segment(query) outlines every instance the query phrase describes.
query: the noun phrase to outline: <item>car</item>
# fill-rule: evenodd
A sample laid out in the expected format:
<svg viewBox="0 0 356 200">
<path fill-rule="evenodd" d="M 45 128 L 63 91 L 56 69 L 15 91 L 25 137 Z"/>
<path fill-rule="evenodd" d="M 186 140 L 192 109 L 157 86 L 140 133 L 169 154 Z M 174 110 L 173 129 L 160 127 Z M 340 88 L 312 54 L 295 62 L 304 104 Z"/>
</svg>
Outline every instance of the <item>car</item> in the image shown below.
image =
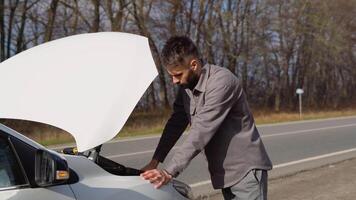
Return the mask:
<svg viewBox="0 0 356 200">
<path fill-rule="evenodd" d="M 10 199 L 13 200 L 28 199 L 45 200 L 43 199 L 60 200 L 89 200 L 100 199 L 104 200 L 125 199 L 133 199 L 137 200 L 152 199 L 187 199 L 192 197 L 189 186 L 176 180 L 161 189 L 155 189 L 151 184 L 144 181 L 139 177 L 140 170 L 125 167 L 99 155 L 95 157 L 92 156 L 99 152 L 95 149 L 79 155 L 72 155 L 60 154 L 54 151 L 48 149 L 4 125 L 0 124 L 0 200 Z"/>
<path fill-rule="evenodd" d="M 0 102 L 0 118 L 29 120 L 43 123 L 58 127 L 72 134 L 76 141 L 77 146 L 73 148 L 66 148 L 60 153 L 47 148 L 41 145 L 20 133 L 0 123 L 0 200 L 8 199 L 15 200 L 21 199 L 52 200 L 92 200 L 96 199 L 109 200 L 121 199 L 140 200 L 163 200 L 176 199 L 181 200 L 194 198 L 190 188 L 186 183 L 174 180 L 159 189 L 155 189 L 153 185 L 139 176 L 140 170 L 124 166 L 105 157 L 100 154 L 102 144 L 112 139 L 120 130 L 146 89 L 155 77 L 157 73 L 149 48 L 147 38 L 128 33 L 99 33 L 83 34 L 60 39 L 34 47 L 11 58 L 0 64 L 0 72 L 3 76 L 0 80 L 0 88 L 2 95 Z"/>
</svg>

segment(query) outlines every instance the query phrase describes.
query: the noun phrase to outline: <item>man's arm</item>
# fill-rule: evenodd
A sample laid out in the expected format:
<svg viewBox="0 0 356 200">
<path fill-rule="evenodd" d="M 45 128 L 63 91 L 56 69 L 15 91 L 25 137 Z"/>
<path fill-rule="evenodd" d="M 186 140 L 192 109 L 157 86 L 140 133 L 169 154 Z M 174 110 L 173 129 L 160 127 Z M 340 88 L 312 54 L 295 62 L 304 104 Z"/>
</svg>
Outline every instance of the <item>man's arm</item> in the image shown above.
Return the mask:
<svg viewBox="0 0 356 200">
<path fill-rule="evenodd" d="M 156 168 L 158 166 L 159 162 L 163 162 L 169 152 L 175 144 L 186 128 L 189 122 L 187 115 L 185 112 L 183 102 L 183 88 L 180 88 L 173 106 L 173 112 L 166 124 L 159 142 L 152 159 L 149 164 L 142 168 L 143 171 Z"/>
<path fill-rule="evenodd" d="M 175 178 L 189 163 L 197 154 L 203 150 L 220 126 L 241 94 L 241 89 L 236 78 L 232 74 L 226 76 L 226 73 L 217 74 L 217 75 L 212 84 L 206 89 L 205 103 L 195 116 L 191 127 L 188 134 L 187 138 L 178 151 L 174 155 L 172 159 L 167 166 L 166 171 Z"/>
</svg>

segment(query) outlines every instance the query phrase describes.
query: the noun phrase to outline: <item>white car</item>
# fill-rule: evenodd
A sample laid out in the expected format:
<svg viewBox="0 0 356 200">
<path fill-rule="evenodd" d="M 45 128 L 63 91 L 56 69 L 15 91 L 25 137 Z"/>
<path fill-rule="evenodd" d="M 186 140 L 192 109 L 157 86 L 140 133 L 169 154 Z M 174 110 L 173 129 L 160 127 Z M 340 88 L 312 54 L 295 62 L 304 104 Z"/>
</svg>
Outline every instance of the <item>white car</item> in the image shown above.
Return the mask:
<svg viewBox="0 0 356 200">
<path fill-rule="evenodd" d="M 100 151 L 101 145 L 114 137 L 120 130 L 145 90 L 155 77 L 157 73 L 149 48 L 147 38 L 130 34 L 120 33 L 93 33 L 73 36 L 57 40 L 32 48 L 9 59 L 0 64 L 0 89 L 2 93 L 0 100 L 0 118 L 22 119 L 40 122 L 52 125 L 67 131 L 74 135 L 79 153 L 73 153 L 72 149 L 66 149 L 67 153 L 75 155 L 61 154 L 48 149 L 4 125 L 0 124 L 0 200 L 9 199 L 13 200 L 24 199 L 47 200 L 95 200 L 99 199 L 106 200 L 124 199 L 137 200 L 163 200 L 176 199 L 180 200 L 192 198 L 190 186 L 175 180 L 157 190 L 153 185 L 139 176 L 140 170 L 129 168 L 101 156 Z"/>
<path fill-rule="evenodd" d="M 25 199 L 44 200 L 95 200 L 99 199 L 106 200 L 125 199 L 138 200 L 155 199 L 153 200 L 186 199 L 192 196 L 189 186 L 176 180 L 161 189 L 155 189 L 150 183 L 142 180 L 139 176 L 139 170 L 128 168 L 100 156 L 100 155 L 92 160 L 90 159 L 95 150 L 89 151 L 87 155 L 66 155 L 57 153 L 48 149 L 5 126 L 0 123 L 0 200 L 8 199 L 15 200 Z"/>
</svg>

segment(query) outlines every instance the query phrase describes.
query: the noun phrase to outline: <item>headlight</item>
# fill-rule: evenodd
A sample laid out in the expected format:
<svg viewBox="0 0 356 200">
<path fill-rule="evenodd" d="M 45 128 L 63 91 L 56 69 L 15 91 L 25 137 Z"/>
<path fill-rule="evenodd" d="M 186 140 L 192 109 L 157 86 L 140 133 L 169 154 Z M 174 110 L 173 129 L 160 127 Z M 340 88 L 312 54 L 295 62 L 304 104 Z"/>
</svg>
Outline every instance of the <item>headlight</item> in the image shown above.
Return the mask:
<svg viewBox="0 0 356 200">
<path fill-rule="evenodd" d="M 173 186 L 180 194 L 189 199 L 194 199 L 190 186 L 184 183 L 177 180 L 172 180 L 172 184 Z"/>
</svg>

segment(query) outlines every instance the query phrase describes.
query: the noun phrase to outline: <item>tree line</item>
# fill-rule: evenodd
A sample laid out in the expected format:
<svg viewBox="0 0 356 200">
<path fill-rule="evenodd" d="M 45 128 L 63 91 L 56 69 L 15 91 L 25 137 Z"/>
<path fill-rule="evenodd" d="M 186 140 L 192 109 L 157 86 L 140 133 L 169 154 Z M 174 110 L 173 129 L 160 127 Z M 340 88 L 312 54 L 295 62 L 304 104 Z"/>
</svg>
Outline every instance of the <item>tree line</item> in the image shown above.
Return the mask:
<svg viewBox="0 0 356 200">
<path fill-rule="evenodd" d="M 128 32 L 146 36 L 149 40 L 159 75 L 150 86 L 138 104 L 137 109 L 154 109 L 168 107 L 172 104 L 177 88 L 173 86 L 159 58 L 159 54 L 163 44 L 172 35 L 187 35 L 196 43 L 205 61 L 225 67 L 238 76 L 251 104 L 255 107 L 272 109 L 276 111 L 297 109 L 296 88 L 304 89 L 303 103 L 312 108 L 338 108 L 355 105 L 356 100 L 356 23 L 356 0 L 191 0 L 0 0 L 0 30 L 1 34 L 0 59 L 3 61 L 14 55 L 34 46 L 59 38 L 82 33 L 108 31 Z"/>
</svg>

